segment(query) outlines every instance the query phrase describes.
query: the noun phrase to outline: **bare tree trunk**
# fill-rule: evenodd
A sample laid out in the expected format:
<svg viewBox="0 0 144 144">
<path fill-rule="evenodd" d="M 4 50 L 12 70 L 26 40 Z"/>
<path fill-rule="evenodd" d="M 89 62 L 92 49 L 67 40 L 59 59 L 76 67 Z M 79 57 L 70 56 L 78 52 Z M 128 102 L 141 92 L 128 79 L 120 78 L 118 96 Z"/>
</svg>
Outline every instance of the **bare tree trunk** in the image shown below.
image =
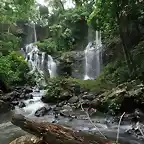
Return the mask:
<svg viewBox="0 0 144 144">
<path fill-rule="evenodd" d="M 78 132 L 74 131 L 71 129 L 55 124 L 54 124 L 47 122 L 41 122 L 41 123 L 34 121 L 28 119 L 21 115 L 14 115 L 12 118 L 12 123 L 17 126 L 18 126 L 24 130 L 39 137 L 41 137 L 43 138 L 43 142 L 47 144 L 83 144 L 109 144 L 113 142 L 109 140 L 101 137 L 97 135 L 94 135 L 82 132 Z"/>
<path fill-rule="evenodd" d="M 64 7 L 64 5 L 62 1 L 60 0 L 59 1 L 59 2 L 61 6 L 62 9 L 65 10 Z"/>
</svg>

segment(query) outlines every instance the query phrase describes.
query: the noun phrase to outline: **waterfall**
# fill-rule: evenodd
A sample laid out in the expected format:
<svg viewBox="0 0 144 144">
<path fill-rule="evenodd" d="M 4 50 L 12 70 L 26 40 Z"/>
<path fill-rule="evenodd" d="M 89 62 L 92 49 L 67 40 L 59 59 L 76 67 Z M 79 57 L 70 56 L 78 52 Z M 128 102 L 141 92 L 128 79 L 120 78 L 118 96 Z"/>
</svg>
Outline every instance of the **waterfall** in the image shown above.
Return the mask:
<svg viewBox="0 0 144 144">
<path fill-rule="evenodd" d="M 56 70 L 57 69 L 56 64 L 53 59 L 49 54 L 48 56 L 48 64 L 47 62 L 48 69 L 50 76 L 50 78 L 52 78 L 56 76 L 57 75 Z"/>
<path fill-rule="evenodd" d="M 31 43 L 27 45 L 26 44 L 25 48 L 22 48 L 22 51 L 25 57 L 25 59 L 28 63 L 29 67 L 31 71 L 28 73 L 33 74 L 37 74 L 35 75 L 39 78 L 37 79 L 44 79 L 44 76 L 47 75 L 47 71 L 49 73 L 50 77 L 50 78 L 55 77 L 56 77 L 57 73 L 57 68 L 56 64 L 53 59 L 52 56 L 48 55 L 47 56 L 45 52 L 41 52 L 38 48 L 38 46 L 33 43 Z M 31 23 L 31 24 L 33 28 L 33 42 L 37 42 L 37 37 L 35 24 L 33 23 Z"/>
<path fill-rule="evenodd" d="M 36 31 L 35 22 L 33 26 L 34 34 L 34 42 L 37 42 L 37 36 Z"/>
<path fill-rule="evenodd" d="M 48 70 L 49 74 L 51 78 L 54 77 L 56 77 L 57 73 L 57 71 L 56 73 L 57 68 L 56 64 L 53 59 L 52 56 L 48 55 L 47 56 L 45 52 L 41 52 L 38 48 L 37 46 L 32 43 L 28 45 L 26 45 L 25 49 L 24 53 L 25 51 L 25 59 L 28 63 L 29 66 L 31 70 L 30 72 L 31 74 L 37 71 L 42 77 L 45 73 L 45 70 Z M 48 64 L 46 65 L 45 66 L 45 61 Z"/>
<path fill-rule="evenodd" d="M 100 73 L 101 57 L 101 51 L 102 47 L 101 40 L 101 36 L 100 32 L 96 31 L 96 38 L 95 42 L 90 41 L 87 46 L 84 52 L 85 54 L 85 73 L 84 80 L 93 79 L 95 79 Z"/>
</svg>

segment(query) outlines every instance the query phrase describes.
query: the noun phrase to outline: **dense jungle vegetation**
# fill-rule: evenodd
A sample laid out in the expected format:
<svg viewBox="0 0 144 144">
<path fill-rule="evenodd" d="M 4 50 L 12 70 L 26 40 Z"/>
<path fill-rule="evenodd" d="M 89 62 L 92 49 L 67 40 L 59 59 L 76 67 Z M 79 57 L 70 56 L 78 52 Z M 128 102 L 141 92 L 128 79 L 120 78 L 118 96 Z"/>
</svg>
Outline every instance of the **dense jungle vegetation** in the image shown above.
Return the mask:
<svg viewBox="0 0 144 144">
<path fill-rule="evenodd" d="M 80 46 L 85 43 L 87 44 L 87 34 L 88 34 L 87 30 L 89 26 L 95 30 L 101 31 L 102 35 L 102 40 L 104 48 L 105 57 L 104 66 L 100 76 L 95 81 L 91 82 L 87 81 L 83 82 L 79 81 L 91 87 L 100 86 L 105 87 L 105 85 L 110 86 L 114 86 L 126 81 L 133 79 L 139 79 L 143 81 L 143 73 L 144 69 L 143 65 L 144 61 L 143 56 L 143 40 L 144 26 L 143 28 L 144 20 L 144 2 L 140 0 L 73 0 L 71 6 L 66 6 L 66 1 L 62 0 L 45 0 L 45 6 L 40 4 L 33 0 L 0 0 L 0 6 L 1 4 L 0 11 L 1 15 L 0 16 L 1 25 L 0 30 L 0 79 L 8 84 L 19 84 L 26 83 L 22 80 L 27 79 L 28 66 L 24 59 L 19 52 L 20 45 L 22 41 L 21 31 L 17 28 L 17 24 L 20 20 L 25 23 L 32 21 L 41 27 L 44 27 L 47 33 L 46 37 L 36 43 L 42 51 L 44 51 L 50 54 L 54 54 L 74 50 L 78 50 Z"/>
</svg>

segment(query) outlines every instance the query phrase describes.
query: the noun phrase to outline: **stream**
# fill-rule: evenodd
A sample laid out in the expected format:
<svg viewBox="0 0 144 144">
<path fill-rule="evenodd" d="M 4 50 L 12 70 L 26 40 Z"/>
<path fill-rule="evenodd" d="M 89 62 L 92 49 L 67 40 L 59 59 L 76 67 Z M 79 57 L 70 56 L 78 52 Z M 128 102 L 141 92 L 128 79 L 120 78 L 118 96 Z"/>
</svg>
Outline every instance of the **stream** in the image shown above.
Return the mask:
<svg viewBox="0 0 144 144">
<path fill-rule="evenodd" d="M 18 127 L 14 126 L 10 121 L 13 113 L 22 114 L 27 117 L 39 121 L 44 121 L 53 122 L 55 119 L 54 115 L 50 113 L 51 114 L 41 117 L 35 117 L 34 115 L 35 111 L 44 106 L 45 104 L 40 100 L 42 95 L 44 95 L 44 91 L 42 90 L 38 92 L 36 92 L 36 91 L 32 93 L 34 97 L 33 98 L 33 99 L 23 101 L 26 105 L 26 107 L 22 108 L 20 108 L 16 107 L 15 110 L 12 111 L 4 114 L 1 114 L 0 119 L 0 144 L 7 144 L 13 140 L 14 139 L 22 135 L 26 134 L 26 132 L 25 132 Z M 81 130 L 89 132 L 98 133 L 98 129 L 106 136 L 115 140 L 117 136 L 117 129 L 118 125 L 117 123 L 111 124 L 106 124 L 105 120 L 106 121 L 104 116 L 95 116 L 91 118 L 94 123 L 95 123 L 96 127 L 93 126 L 87 118 L 86 113 L 80 110 L 74 111 L 75 115 L 80 117 L 79 118 L 71 120 L 69 118 L 59 117 L 55 122 L 72 128 L 77 130 Z M 132 126 L 130 124 L 120 125 L 120 137 L 119 139 L 122 144 L 140 144 L 144 143 L 144 141 L 136 139 L 136 138 L 124 132 Z"/>
</svg>

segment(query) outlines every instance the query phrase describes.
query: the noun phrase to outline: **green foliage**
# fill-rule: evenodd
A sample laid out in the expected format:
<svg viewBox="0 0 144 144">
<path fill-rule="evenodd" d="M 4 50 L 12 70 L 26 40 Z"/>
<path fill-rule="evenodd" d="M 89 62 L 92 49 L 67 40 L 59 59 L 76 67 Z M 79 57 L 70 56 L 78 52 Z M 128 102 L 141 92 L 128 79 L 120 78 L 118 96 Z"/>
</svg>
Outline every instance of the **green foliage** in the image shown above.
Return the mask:
<svg viewBox="0 0 144 144">
<path fill-rule="evenodd" d="M 14 50 L 17 50 L 19 46 L 20 38 L 17 37 L 11 33 L 0 33 L 0 52 L 4 53 L 2 54 L 5 55 Z"/>
<path fill-rule="evenodd" d="M 99 77 L 100 80 L 106 82 L 108 84 L 116 84 L 116 85 L 126 81 L 130 78 L 129 77 L 128 68 L 125 61 L 123 61 L 120 59 L 118 60 L 117 60 L 114 62 L 110 63 L 105 67 L 104 68 L 102 72 Z"/>
<path fill-rule="evenodd" d="M 22 55 L 16 52 L 11 52 L 10 54 L 6 56 L 2 56 L 1 54 L 0 59 L 0 78 L 4 81 L 8 83 L 10 85 L 19 85 L 27 83 L 32 79 L 28 79 L 27 72 L 28 74 L 29 69 L 27 64 L 24 59 Z"/>
<path fill-rule="evenodd" d="M 14 73 L 11 69 L 11 64 L 10 60 L 6 57 L 4 56 L 0 56 L 0 78 L 4 81 L 11 82 L 13 78 L 15 78 L 16 77 Z"/>
<path fill-rule="evenodd" d="M 24 59 L 24 57 L 20 54 L 16 52 L 11 52 L 8 56 L 8 58 L 11 62 L 11 70 L 17 75 L 17 79 L 13 80 L 17 83 L 23 83 L 25 80 L 25 83 L 27 79 L 26 78 L 26 74 L 28 73 L 29 69 L 27 63 Z"/>
<path fill-rule="evenodd" d="M 115 31 L 117 28 L 117 23 L 116 18 L 117 10 L 119 10 L 115 8 L 117 8 L 115 3 L 117 2 L 114 0 L 107 0 L 103 1 L 99 0 L 95 2 L 95 8 L 91 14 L 88 21 L 90 22 L 95 29 L 100 29 L 107 32 Z"/>
<path fill-rule="evenodd" d="M 0 21 L 2 21 L 2 23 L 10 23 L 8 24 L 14 23 L 18 20 L 22 20 L 23 19 L 28 20 L 31 16 L 31 19 L 35 17 L 33 16 L 36 15 L 35 6 L 35 1 L 33 0 L 23 0 L 25 1 L 17 0 L 1 0 L 0 3 L 0 13 L 1 13 L 0 17 Z"/>
<path fill-rule="evenodd" d="M 127 25 L 129 25 L 129 30 L 132 23 L 135 24 L 141 24 L 141 20 L 144 18 L 143 15 L 142 9 L 143 5 L 143 1 L 131 0 L 120 1 L 114 0 L 103 0 L 105 1 L 99 0 L 95 0 L 95 7 L 93 10 L 93 11 L 89 17 L 89 18 L 88 22 L 91 23 L 94 28 L 98 30 L 100 29 L 101 30 L 105 33 L 109 34 L 113 34 L 118 33 L 119 29 L 119 26 L 121 26 L 121 21 L 123 21 L 122 17 L 125 17 L 128 21 L 127 20 Z"/>
<path fill-rule="evenodd" d="M 53 39 L 51 38 L 47 39 L 44 39 L 44 40 L 40 42 L 36 42 L 35 44 L 39 47 L 40 50 L 48 53 L 49 54 L 53 54 L 57 52 L 57 45 Z"/>
<path fill-rule="evenodd" d="M 137 72 L 139 75 L 144 72 L 144 41 L 141 41 L 132 51 L 132 55 L 135 62 L 137 68 Z"/>
<path fill-rule="evenodd" d="M 38 43 L 39 46 L 40 44 L 41 49 L 47 52 L 47 53 L 51 53 L 57 51 L 68 51 L 75 50 L 78 46 L 75 44 L 83 43 L 87 36 L 88 27 L 87 24 L 86 20 L 91 12 L 92 11 L 92 7 L 88 6 L 90 7 L 82 7 L 67 9 L 57 9 L 57 11 L 54 7 L 54 11 L 56 11 L 50 15 L 48 15 L 48 26 L 47 26 L 49 30 L 49 38 Z M 45 17 L 46 16 L 45 11 L 44 14 L 41 16 Z"/>
<path fill-rule="evenodd" d="M 57 78 L 53 78 L 48 80 L 48 84 L 46 88 L 47 89 L 47 93 L 45 97 L 45 101 L 50 102 L 57 102 L 68 99 L 72 96 L 73 91 L 72 86 L 74 85 L 74 81 L 73 83 L 70 79 L 67 79 L 63 77 L 59 77 Z"/>
</svg>

